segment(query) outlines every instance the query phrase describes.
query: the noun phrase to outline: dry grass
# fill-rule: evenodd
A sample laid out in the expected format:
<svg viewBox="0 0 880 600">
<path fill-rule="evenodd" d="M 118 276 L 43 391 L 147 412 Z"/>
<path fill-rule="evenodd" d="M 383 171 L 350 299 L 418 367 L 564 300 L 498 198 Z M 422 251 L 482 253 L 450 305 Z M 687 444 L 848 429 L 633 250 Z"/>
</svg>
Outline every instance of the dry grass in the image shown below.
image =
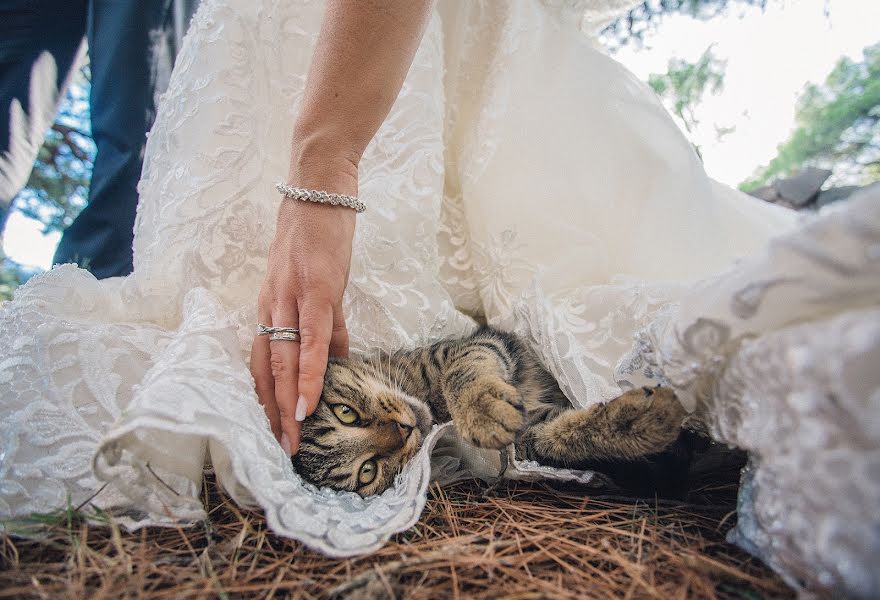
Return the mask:
<svg viewBox="0 0 880 600">
<path fill-rule="evenodd" d="M 724 532 L 731 526 L 735 485 L 716 482 L 703 486 L 689 496 L 695 504 L 586 497 L 576 489 L 552 488 L 538 484 L 507 483 L 484 497 L 480 482 L 465 482 L 443 489 L 433 488 L 425 513 L 415 527 L 391 540 L 381 551 L 368 557 L 346 560 L 330 559 L 269 532 L 260 513 L 240 511 L 217 489 L 211 477 L 206 478 L 206 497 L 211 523 L 184 529 L 151 529 L 129 534 L 113 526 L 87 525 L 69 514 L 50 529 L 50 535 L 39 542 L 3 536 L 0 545 L 0 598 L 129 598 L 345 597 L 464 598 L 734 598 L 743 600 L 794 596 L 765 566 L 724 542 Z"/>
</svg>

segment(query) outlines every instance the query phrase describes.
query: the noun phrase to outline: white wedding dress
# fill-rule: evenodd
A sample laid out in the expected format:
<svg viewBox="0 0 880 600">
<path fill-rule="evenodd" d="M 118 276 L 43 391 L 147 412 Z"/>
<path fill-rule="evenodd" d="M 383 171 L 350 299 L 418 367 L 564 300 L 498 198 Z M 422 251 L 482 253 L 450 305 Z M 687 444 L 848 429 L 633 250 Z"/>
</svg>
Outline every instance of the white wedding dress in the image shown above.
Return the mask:
<svg viewBox="0 0 880 600">
<path fill-rule="evenodd" d="M 470 330 L 475 314 L 525 337 L 579 406 L 603 401 L 648 378 L 674 385 L 689 408 L 704 413 L 716 438 L 752 452 L 734 538 L 802 587 L 834 586 L 866 597 L 880 589 L 872 562 L 880 550 L 880 368 L 880 193 L 869 191 L 835 213 L 798 225 L 791 214 L 714 183 L 650 90 L 594 47 L 589 34 L 629 0 L 521 2 L 440 0 L 396 104 L 367 151 L 361 166 L 360 195 L 370 209 L 359 217 L 345 307 L 354 350 L 416 345 Z M 282 0 L 205 0 L 193 21 L 147 146 L 135 240 L 135 272 L 127 278 L 100 281 L 69 264 L 32 279 L 0 313 L 0 516 L 16 516 L 86 501 L 113 511 L 126 526 L 191 522 L 206 517 L 198 492 L 206 458 L 235 502 L 262 508 L 272 529 L 337 557 L 371 551 L 419 519 L 431 474 L 431 451 L 439 439 L 432 476 L 450 480 L 466 469 L 485 476 L 498 466 L 497 456 L 461 450 L 448 427 L 438 426 L 392 489 L 370 500 L 305 486 L 272 436 L 252 388 L 247 362 L 255 324 L 255 304 L 280 199 L 271 186 L 286 173 L 291 129 L 322 14 L 321 2 Z M 589 483 L 591 475 L 515 463 L 511 477 L 564 476 Z"/>
</svg>

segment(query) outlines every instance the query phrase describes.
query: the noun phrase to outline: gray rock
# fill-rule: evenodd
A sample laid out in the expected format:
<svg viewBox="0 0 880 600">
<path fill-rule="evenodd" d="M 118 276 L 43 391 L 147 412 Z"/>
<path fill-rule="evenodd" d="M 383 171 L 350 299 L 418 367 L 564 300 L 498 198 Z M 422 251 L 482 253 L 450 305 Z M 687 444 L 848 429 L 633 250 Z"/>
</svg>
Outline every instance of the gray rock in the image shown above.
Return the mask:
<svg viewBox="0 0 880 600">
<path fill-rule="evenodd" d="M 796 208 L 803 208 L 815 200 L 823 184 L 831 174 L 830 170 L 809 167 L 790 177 L 776 180 L 772 185 L 785 202 Z"/>
<path fill-rule="evenodd" d="M 777 202 L 780 198 L 779 194 L 773 186 L 765 186 L 752 190 L 749 194 L 753 196 L 769 202 Z"/>
<path fill-rule="evenodd" d="M 814 207 L 818 209 L 831 203 L 839 201 L 847 198 L 855 192 L 863 188 L 859 186 L 843 186 L 839 187 L 834 187 L 820 192 L 815 201 Z"/>
</svg>

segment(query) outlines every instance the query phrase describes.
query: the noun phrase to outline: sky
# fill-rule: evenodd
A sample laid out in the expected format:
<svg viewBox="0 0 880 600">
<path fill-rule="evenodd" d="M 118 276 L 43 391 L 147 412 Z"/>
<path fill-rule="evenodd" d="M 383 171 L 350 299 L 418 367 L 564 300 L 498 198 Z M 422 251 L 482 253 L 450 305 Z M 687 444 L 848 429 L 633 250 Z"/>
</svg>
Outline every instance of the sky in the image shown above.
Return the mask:
<svg viewBox="0 0 880 600">
<path fill-rule="evenodd" d="M 727 61 L 724 89 L 719 95 L 706 97 L 696 114 L 701 122 L 692 139 L 700 147 L 707 173 L 720 181 L 735 186 L 775 156 L 776 148 L 794 130 L 795 100 L 808 82 L 821 83 L 843 55 L 859 60 L 862 49 L 880 40 L 880 0 L 771 0 L 765 12 L 755 8 L 733 7 L 728 14 L 709 21 L 700 21 L 682 16 L 665 17 L 640 46 L 628 46 L 618 51 L 614 57 L 645 81 L 651 73 L 664 73 L 669 60 L 674 57 L 693 62 L 712 44 L 714 56 Z M 25 265 L 48 269 L 59 234 L 42 235 L 42 225 L 16 212 L 10 215 L 4 235 L 4 252 L 14 260 Z M 715 126 L 736 129 L 720 141 L 716 139 Z"/>
<path fill-rule="evenodd" d="M 9 215 L 4 232 L 3 247 L 5 253 L 13 260 L 27 267 L 37 267 L 45 270 L 51 267 L 52 257 L 61 234 L 53 232 L 48 235 L 42 235 L 43 225 L 38 221 L 25 217 L 22 213 L 15 211 Z"/>
<path fill-rule="evenodd" d="M 624 48 L 614 56 L 644 81 L 653 73 L 665 73 L 669 58 L 677 57 L 694 63 L 710 45 L 716 58 L 727 61 L 724 90 L 716 96 L 707 96 L 696 113 L 701 123 L 692 139 L 700 148 L 708 175 L 731 186 L 737 185 L 775 157 L 777 147 L 793 131 L 796 100 L 808 82 L 822 83 L 842 55 L 859 60 L 865 47 L 880 41 L 880 0 L 771 0 L 767 9 L 734 7 L 726 17 L 701 22 L 685 16 L 666 17 L 642 48 Z M 716 138 L 715 126 L 737 128 L 720 142 Z"/>
</svg>

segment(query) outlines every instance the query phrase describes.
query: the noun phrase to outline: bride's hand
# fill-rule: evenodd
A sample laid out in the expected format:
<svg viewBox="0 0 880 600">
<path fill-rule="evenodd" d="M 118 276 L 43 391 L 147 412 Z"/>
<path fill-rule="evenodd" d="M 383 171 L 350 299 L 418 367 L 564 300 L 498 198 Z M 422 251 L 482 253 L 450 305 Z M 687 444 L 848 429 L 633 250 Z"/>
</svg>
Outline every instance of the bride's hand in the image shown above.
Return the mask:
<svg viewBox="0 0 880 600">
<path fill-rule="evenodd" d="M 358 163 L 365 149 L 384 120 L 400 90 L 432 11 L 433 0 L 386 0 L 375 4 L 328 0 L 294 129 L 289 184 L 299 187 L 357 196 Z M 264 405 L 275 435 L 290 454 L 297 452 L 301 420 L 316 409 L 320 394 L 329 353 L 343 355 L 348 351 L 348 338 L 341 306 L 348 274 L 356 213 L 350 208 L 287 200 L 282 203 L 276 235 L 270 250 L 267 274 L 258 299 L 258 320 L 265 325 L 300 327 L 301 342 L 277 341 L 270 343 L 264 335 L 255 337 L 250 365 L 260 401 Z"/>
<path fill-rule="evenodd" d="M 258 321 L 264 325 L 297 327 L 300 331 L 301 342 L 269 341 L 268 336 L 256 336 L 252 348 L 251 371 L 256 383 L 257 394 L 268 415 L 273 432 L 289 455 L 295 454 L 298 448 L 302 420 L 314 411 L 320 398 L 328 356 L 347 356 L 349 341 L 342 306 L 342 298 L 348 277 L 355 224 L 355 211 L 348 208 L 285 198 L 279 210 L 276 235 L 270 247 L 267 272 L 258 297 Z"/>
</svg>

